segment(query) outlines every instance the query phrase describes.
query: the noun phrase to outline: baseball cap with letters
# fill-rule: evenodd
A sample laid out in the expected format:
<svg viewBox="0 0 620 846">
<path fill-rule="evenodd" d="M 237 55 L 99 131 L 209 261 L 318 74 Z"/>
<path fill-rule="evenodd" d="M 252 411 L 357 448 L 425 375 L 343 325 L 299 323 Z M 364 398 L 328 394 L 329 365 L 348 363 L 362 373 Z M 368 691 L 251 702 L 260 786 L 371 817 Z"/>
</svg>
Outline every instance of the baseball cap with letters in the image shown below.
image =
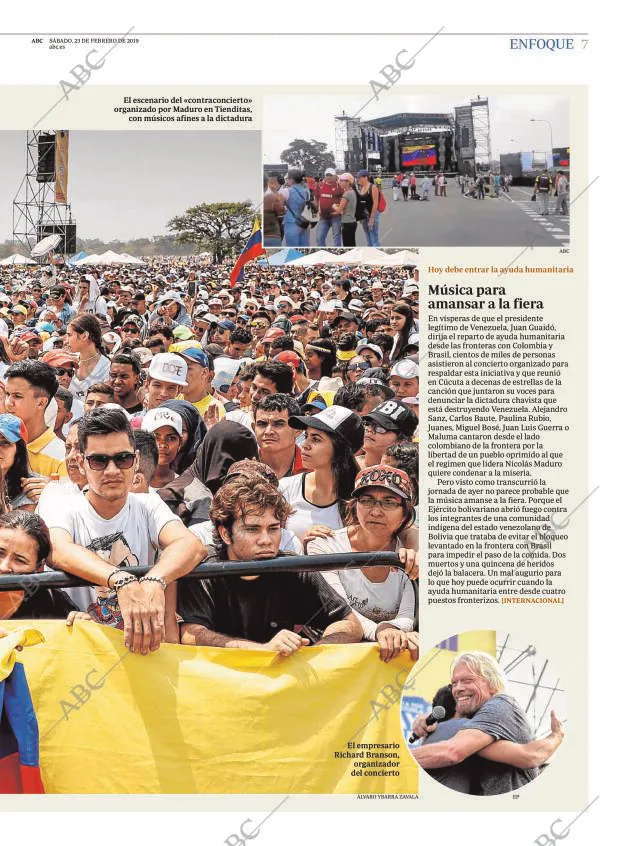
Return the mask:
<svg viewBox="0 0 620 846">
<path fill-rule="evenodd" d="M 166 408 L 157 408 L 148 411 L 143 418 L 141 429 L 148 432 L 155 432 L 156 430 L 165 426 L 171 426 L 182 438 L 182 418 L 176 411 Z"/>
<path fill-rule="evenodd" d="M 361 418 L 354 412 L 341 406 L 333 405 L 313 416 L 293 416 L 289 418 L 288 424 L 291 428 L 303 430 L 314 428 L 337 436 L 346 442 L 354 453 L 361 449 L 364 438 L 364 431 Z"/>
<path fill-rule="evenodd" d="M 417 426 L 417 418 L 408 405 L 396 399 L 390 399 L 380 404 L 371 412 L 363 416 L 363 422 L 372 422 L 390 431 L 396 432 L 408 437 L 412 437 Z"/>
<path fill-rule="evenodd" d="M 368 488 L 375 487 L 383 487 L 398 495 L 406 500 L 411 500 L 412 494 L 412 489 L 411 482 L 407 474 L 401 470 L 390 466 L 378 464 L 362 470 L 357 474 L 352 495 L 355 497 Z"/>
<path fill-rule="evenodd" d="M 151 379 L 155 379 L 183 386 L 187 386 L 187 363 L 181 356 L 173 353 L 158 353 L 153 358 L 149 367 L 148 374 Z"/>
</svg>

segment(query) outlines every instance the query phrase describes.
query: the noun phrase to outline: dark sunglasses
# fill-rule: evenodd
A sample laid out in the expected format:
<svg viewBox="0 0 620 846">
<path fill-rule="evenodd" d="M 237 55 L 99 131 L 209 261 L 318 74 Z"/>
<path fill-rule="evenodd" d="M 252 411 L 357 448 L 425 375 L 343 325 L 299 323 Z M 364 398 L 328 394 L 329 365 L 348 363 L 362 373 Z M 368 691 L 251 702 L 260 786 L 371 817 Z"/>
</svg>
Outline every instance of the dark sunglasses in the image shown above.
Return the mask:
<svg viewBox="0 0 620 846">
<path fill-rule="evenodd" d="M 363 421 L 364 429 L 375 432 L 375 433 L 380 435 L 388 433 L 388 429 L 379 425 L 373 421 Z"/>
<path fill-rule="evenodd" d="M 111 460 L 115 465 L 119 470 L 126 470 L 131 468 L 135 464 L 136 454 L 132 452 L 121 452 L 111 456 L 104 454 L 92 454 L 84 457 L 91 470 L 102 471 L 106 469 Z"/>
<path fill-rule="evenodd" d="M 364 371 L 370 368 L 371 366 L 369 362 L 363 363 L 357 363 L 348 367 L 348 372 L 357 371 Z"/>
<path fill-rule="evenodd" d="M 75 368 L 67 368 L 57 367 L 53 369 L 57 376 L 62 376 L 66 375 L 72 378 L 75 374 Z"/>
<path fill-rule="evenodd" d="M 140 333 L 140 330 L 136 328 L 122 327 L 122 332 L 126 334 L 136 334 L 136 335 Z"/>
</svg>

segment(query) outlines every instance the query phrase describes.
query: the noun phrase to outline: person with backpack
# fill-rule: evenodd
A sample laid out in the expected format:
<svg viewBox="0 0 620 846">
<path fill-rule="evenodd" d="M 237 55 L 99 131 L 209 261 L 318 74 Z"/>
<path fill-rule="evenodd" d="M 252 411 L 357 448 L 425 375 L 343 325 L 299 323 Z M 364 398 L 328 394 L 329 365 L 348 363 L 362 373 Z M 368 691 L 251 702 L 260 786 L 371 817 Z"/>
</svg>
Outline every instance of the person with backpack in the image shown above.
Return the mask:
<svg viewBox="0 0 620 846">
<path fill-rule="evenodd" d="M 342 235 L 342 246 L 347 247 L 356 247 L 356 242 L 355 236 L 357 225 L 357 208 L 358 204 L 357 195 L 354 189 L 354 179 L 351 173 L 344 173 L 339 176 L 340 202 L 333 204 L 333 216 L 340 216 Z"/>
<path fill-rule="evenodd" d="M 541 216 L 542 215 L 549 215 L 549 200 L 551 188 L 551 179 L 548 171 L 546 168 L 541 175 L 536 178 L 535 183 L 535 194 L 538 201 Z"/>
<path fill-rule="evenodd" d="M 361 220 L 368 246 L 379 247 L 379 230 L 380 214 L 385 208 L 385 198 L 376 185 L 370 182 L 369 170 L 360 170 L 357 174 L 358 185 L 357 190 L 357 220 Z"/>
<path fill-rule="evenodd" d="M 311 199 L 309 189 L 305 186 L 303 173 L 299 170 L 291 170 L 286 178 L 291 182 L 286 199 L 286 212 L 284 216 L 284 236 L 286 247 L 310 247 L 310 224 L 300 216 Z"/>
</svg>

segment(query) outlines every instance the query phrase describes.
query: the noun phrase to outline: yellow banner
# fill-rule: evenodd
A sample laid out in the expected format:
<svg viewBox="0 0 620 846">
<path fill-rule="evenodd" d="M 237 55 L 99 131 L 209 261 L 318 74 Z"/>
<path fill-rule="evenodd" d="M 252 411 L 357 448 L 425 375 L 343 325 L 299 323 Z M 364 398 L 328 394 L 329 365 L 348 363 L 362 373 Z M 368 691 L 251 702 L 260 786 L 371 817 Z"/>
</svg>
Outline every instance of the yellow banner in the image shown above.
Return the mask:
<svg viewBox="0 0 620 846">
<path fill-rule="evenodd" d="M 40 731 L 41 770 L 46 793 L 81 794 L 118 793 L 295 794 L 418 793 L 418 772 L 400 732 L 400 693 L 412 666 L 408 656 L 383 664 L 375 644 L 310 647 L 285 660 L 270 652 L 167 645 L 145 657 L 126 652 L 120 631 L 86 622 L 69 630 L 62 621 L 37 621 L 26 624 L 43 632 L 46 642 L 18 653 L 25 666 Z M 3 628 L 14 631 L 26 625 L 21 621 L 2 621 Z"/>
<path fill-rule="evenodd" d="M 55 137 L 55 175 L 56 179 L 55 184 L 55 201 L 58 203 L 66 204 L 68 195 L 68 164 L 69 142 L 69 132 L 66 130 L 57 130 Z"/>
</svg>

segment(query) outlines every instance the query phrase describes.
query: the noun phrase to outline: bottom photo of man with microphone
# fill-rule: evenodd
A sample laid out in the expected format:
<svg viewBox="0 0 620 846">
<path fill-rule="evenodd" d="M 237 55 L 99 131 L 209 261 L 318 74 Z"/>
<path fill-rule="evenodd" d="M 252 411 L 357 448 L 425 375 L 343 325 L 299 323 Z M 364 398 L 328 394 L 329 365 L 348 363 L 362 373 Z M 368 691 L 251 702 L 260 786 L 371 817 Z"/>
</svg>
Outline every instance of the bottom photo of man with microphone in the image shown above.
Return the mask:
<svg viewBox="0 0 620 846">
<path fill-rule="evenodd" d="M 533 646 L 521 647 L 510 633 L 491 631 L 463 633 L 442 642 L 418 661 L 405 685 L 401 708 L 402 729 L 412 755 L 423 770 L 437 782 L 453 790 L 470 795 L 488 796 L 515 792 L 535 779 L 547 767 L 553 765 L 553 756 L 563 740 L 566 709 L 566 693 L 557 674 L 551 670 L 548 659 L 540 657 Z"/>
</svg>

